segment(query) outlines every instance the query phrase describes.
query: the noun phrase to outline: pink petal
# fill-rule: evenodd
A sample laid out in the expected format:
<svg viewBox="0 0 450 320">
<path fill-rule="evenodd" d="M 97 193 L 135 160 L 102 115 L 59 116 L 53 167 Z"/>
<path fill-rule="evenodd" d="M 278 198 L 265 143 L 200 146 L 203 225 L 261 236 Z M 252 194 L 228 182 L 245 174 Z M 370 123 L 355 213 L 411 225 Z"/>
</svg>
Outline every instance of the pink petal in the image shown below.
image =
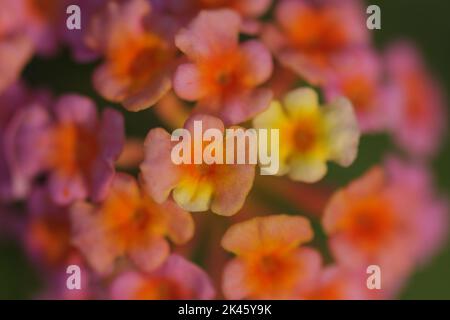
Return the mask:
<svg viewBox="0 0 450 320">
<path fill-rule="evenodd" d="M 188 28 L 180 31 L 175 39 L 176 46 L 190 58 L 196 60 L 220 53 L 224 51 L 228 51 L 236 47 L 238 43 L 238 37 L 241 20 L 238 14 L 231 10 L 227 9 L 219 10 L 207 10 L 201 11 L 197 17 L 192 21 Z"/>
<path fill-rule="evenodd" d="M 200 77 L 201 77 L 198 67 L 194 64 L 182 64 L 177 68 L 174 78 L 174 89 L 177 95 L 181 98 L 186 100 L 193 101 L 197 100 L 203 97 L 204 93 L 205 93 L 202 86 Z"/>
</svg>

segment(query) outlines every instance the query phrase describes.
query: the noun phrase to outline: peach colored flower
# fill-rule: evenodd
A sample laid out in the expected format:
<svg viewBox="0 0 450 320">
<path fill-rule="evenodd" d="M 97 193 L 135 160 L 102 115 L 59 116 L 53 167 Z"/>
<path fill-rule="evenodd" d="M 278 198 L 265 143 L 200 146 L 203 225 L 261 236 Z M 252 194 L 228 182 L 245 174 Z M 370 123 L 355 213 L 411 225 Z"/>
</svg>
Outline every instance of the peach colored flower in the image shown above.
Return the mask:
<svg viewBox="0 0 450 320">
<path fill-rule="evenodd" d="M 171 154 L 176 143 L 171 141 L 171 137 L 162 127 L 150 130 L 145 143 L 145 160 L 141 166 L 142 176 L 148 193 L 159 203 L 165 202 L 171 193 L 178 206 L 190 211 L 205 211 L 209 209 L 220 215 L 229 216 L 234 214 L 240 210 L 253 184 L 255 172 L 255 165 L 249 164 L 208 164 L 204 163 L 198 164 L 176 164 L 172 161 Z M 197 120 L 202 123 L 202 134 L 210 128 L 219 129 L 223 134 L 224 126 L 221 120 L 211 116 L 203 115 L 195 115 L 188 119 L 185 126 L 193 138 L 191 144 L 195 144 L 194 124 Z M 210 145 L 204 142 L 203 149 Z"/>
<path fill-rule="evenodd" d="M 272 96 L 271 90 L 258 88 L 262 84 L 268 80 L 272 72 L 272 59 L 270 54 L 263 44 L 256 40 L 252 40 L 239 44 L 238 39 L 241 22 L 239 15 L 228 9 L 211 11 L 202 11 L 191 23 L 187 29 L 182 29 L 177 35 L 175 39 L 177 47 L 193 62 L 180 65 L 177 70 L 174 77 L 174 88 L 177 95 L 186 100 L 193 101 L 198 101 L 197 111 L 214 115 L 219 117 L 227 124 L 236 124 L 247 120 L 268 107 Z"/>
<path fill-rule="evenodd" d="M 323 84 L 333 70 L 334 59 L 354 49 L 366 45 L 368 41 L 368 35 L 363 15 L 364 11 L 358 0 L 280 0 L 277 5 L 275 11 L 276 25 L 268 25 L 263 32 L 264 41 L 271 49 L 282 65 L 291 69 L 314 85 Z"/>
<path fill-rule="evenodd" d="M 125 272 L 119 275 L 113 282 L 110 290 L 112 299 L 149 300 L 181 300 L 190 299 L 194 300 L 198 299 L 203 300 L 212 299 L 215 295 L 215 291 L 207 274 L 197 266 L 178 255 L 172 254 L 161 267 L 148 274 L 131 271 Z"/>
<path fill-rule="evenodd" d="M 320 254 L 315 250 L 298 246 L 313 239 L 313 232 L 308 221 L 304 217 L 281 215 L 276 215 L 256 218 L 231 226 L 222 238 L 222 247 L 233 253 L 237 256 L 226 265 L 223 275 L 222 287 L 225 297 L 229 299 L 287 299 L 295 297 L 300 291 L 310 288 L 319 272 L 321 263 Z"/>
<path fill-rule="evenodd" d="M 85 202 L 76 203 L 71 209 L 73 228 L 73 242 L 86 257 L 92 268 L 100 274 L 110 274 L 114 269 L 114 263 L 117 258 L 127 256 L 142 270 L 149 272 L 160 266 L 169 256 L 170 248 L 166 236 L 178 245 L 186 242 L 193 236 L 194 228 L 193 220 L 189 213 L 182 210 L 170 201 L 160 205 L 156 203 L 148 196 L 142 193 L 137 183 L 133 177 L 118 173 L 115 177 L 106 199 L 102 204 L 95 206 Z"/>
<path fill-rule="evenodd" d="M 176 52 L 173 42 L 173 31 L 169 24 L 151 14 L 150 2 L 143 0 L 133 0 L 124 2 L 109 1 L 104 10 L 92 17 L 92 21 L 86 39 L 91 48 L 102 53 L 105 58 L 104 63 L 98 67 L 93 76 L 94 87 L 107 100 L 120 103 L 127 109 L 131 111 L 139 111 L 155 104 L 171 87 L 170 75 L 172 70 Z"/>
<path fill-rule="evenodd" d="M 254 118 L 253 124 L 256 129 L 279 129 L 280 134 L 279 147 L 280 167 L 278 175 L 288 174 L 291 179 L 306 182 L 315 182 L 323 178 L 327 171 L 327 161 L 332 160 L 345 167 L 351 165 L 357 156 L 358 146 L 360 133 L 351 103 L 347 99 L 341 98 L 325 106 L 320 106 L 318 95 L 312 88 L 301 88 L 290 92 L 284 97 L 283 102 L 273 101 L 269 109 Z"/>
</svg>

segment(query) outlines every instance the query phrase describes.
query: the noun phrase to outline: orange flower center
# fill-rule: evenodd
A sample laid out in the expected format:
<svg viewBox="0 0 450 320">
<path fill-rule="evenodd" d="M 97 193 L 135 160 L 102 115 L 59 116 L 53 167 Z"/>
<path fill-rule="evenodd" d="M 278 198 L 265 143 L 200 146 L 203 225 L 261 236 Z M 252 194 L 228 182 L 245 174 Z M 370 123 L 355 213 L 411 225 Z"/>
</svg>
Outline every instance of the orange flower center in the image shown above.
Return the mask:
<svg viewBox="0 0 450 320">
<path fill-rule="evenodd" d="M 103 208 L 104 218 L 104 226 L 109 230 L 114 242 L 124 250 L 143 243 L 151 237 L 156 236 L 162 236 L 165 234 L 167 222 L 164 214 L 150 198 L 138 199 L 134 199 L 123 192 L 115 192 L 106 200 Z"/>
<path fill-rule="evenodd" d="M 202 76 L 202 83 L 209 95 L 223 97 L 247 87 L 250 85 L 246 83 L 246 78 L 241 69 L 242 61 L 240 53 L 236 50 L 218 54 L 210 58 L 206 61 L 202 61 L 199 65 Z"/>
<path fill-rule="evenodd" d="M 311 151 L 316 147 L 320 140 L 322 135 L 322 127 L 320 119 L 318 114 L 314 113 L 302 115 L 302 117 L 296 120 L 290 132 L 290 138 L 292 142 L 293 146 L 298 152 L 303 153 L 307 153 Z"/>
<path fill-rule="evenodd" d="M 337 14 L 333 9 L 319 8 L 308 8 L 299 13 L 295 23 L 289 26 L 285 26 L 287 34 L 296 48 L 305 53 L 321 64 L 325 64 L 329 54 L 340 50 L 346 45 L 347 37 L 343 26 Z"/>
<path fill-rule="evenodd" d="M 52 166 L 60 170 L 67 175 L 73 175 L 81 171 L 85 175 L 89 176 L 93 163 L 97 156 L 99 151 L 99 145 L 94 132 L 73 123 L 65 123 L 58 126 L 54 129 L 54 139 L 53 151 L 50 157 L 50 162 Z"/>
<path fill-rule="evenodd" d="M 342 226 L 348 233 L 350 239 L 367 251 L 374 252 L 381 248 L 387 243 L 388 243 L 395 232 L 396 224 L 397 224 L 393 210 L 389 202 L 381 196 L 375 196 L 356 202 L 350 210 L 342 222 Z"/>
</svg>

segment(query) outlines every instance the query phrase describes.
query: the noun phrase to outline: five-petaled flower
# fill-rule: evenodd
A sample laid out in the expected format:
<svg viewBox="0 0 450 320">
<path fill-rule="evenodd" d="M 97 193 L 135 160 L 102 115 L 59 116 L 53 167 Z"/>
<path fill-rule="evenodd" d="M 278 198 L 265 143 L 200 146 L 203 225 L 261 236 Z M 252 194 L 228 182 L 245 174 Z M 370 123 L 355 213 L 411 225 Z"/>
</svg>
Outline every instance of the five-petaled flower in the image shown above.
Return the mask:
<svg viewBox="0 0 450 320">
<path fill-rule="evenodd" d="M 202 11 L 192 22 L 187 29 L 182 29 L 177 35 L 175 39 L 177 46 L 192 62 L 180 65 L 177 70 L 174 77 L 174 89 L 178 96 L 189 101 L 198 101 L 197 110 L 220 117 L 227 124 L 236 124 L 247 120 L 268 107 L 273 93 L 268 89 L 258 87 L 269 79 L 273 70 L 271 54 L 262 43 L 256 40 L 250 40 L 240 44 L 238 40 L 241 19 L 237 13 L 227 9 L 209 11 Z"/>
<path fill-rule="evenodd" d="M 190 163 L 175 164 L 171 156 L 175 143 L 171 141 L 171 137 L 162 127 L 150 130 L 145 142 L 146 153 L 144 162 L 141 166 L 142 176 L 149 194 L 159 203 L 163 202 L 172 194 L 174 200 L 183 208 L 190 211 L 205 211 L 209 209 L 220 215 L 229 216 L 235 214 L 241 209 L 252 186 L 255 174 L 255 164 L 208 164 L 204 162 L 200 164 Z M 194 135 L 194 123 L 199 120 L 202 124 L 202 134 L 210 128 L 214 128 L 224 132 L 224 124 L 220 119 L 205 115 L 194 115 L 185 122 L 185 127 L 195 139 L 203 139 L 201 137 Z M 202 141 L 203 148 L 207 148 L 210 143 Z M 192 146 L 198 142 L 191 141 Z"/>
<path fill-rule="evenodd" d="M 325 106 L 319 106 L 318 95 L 312 88 L 301 88 L 290 92 L 285 97 L 282 104 L 278 101 L 273 101 L 269 109 L 257 116 L 253 122 L 255 128 L 280 129 L 280 167 L 278 175 L 288 174 L 294 180 L 306 182 L 315 182 L 321 179 L 327 172 L 327 161 L 332 160 L 345 167 L 351 165 L 357 156 L 358 144 L 360 135 L 357 122 L 351 103 L 346 98 L 340 98 Z"/>
<path fill-rule="evenodd" d="M 127 256 L 142 270 L 149 272 L 160 266 L 169 257 L 170 249 L 166 236 L 176 244 L 186 243 L 193 236 L 194 224 L 191 215 L 177 206 L 173 202 L 168 201 L 161 205 L 156 203 L 140 189 L 135 179 L 125 174 L 117 173 L 106 199 L 103 203 L 97 206 L 84 202 L 77 203 L 72 207 L 73 239 L 74 244 L 84 253 L 92 267 L 100 274 L 108 274 L 113 271 L 116 258 Z"/>
<path fill-rule="evenodd" d="M 295 297 L 300 292 L 309 288 L 313 284 L 321 265 L 321 258 L 318 252 L 310 248 L 298 246 L 313 239 L 313 231 L 308 221 L 304 217 L 281 215 L 259 217 L 231 226 L 222 238 L 222 247 L 238 256 L 226 265 L 223 275 L 223 291 L 226 298 L 233 299 L 249 298 L 254 299 L 286 299 Z"/>
<path fill-rule="evenodd" d="M 363 10 L 359 3 L 353 0 L 342 0 L 338 1 L 332 0 L 319 1 L 313 0 L 280 0 L 275 10 L 276 25 L 268 25 L 263 33 L 264 40 L 274 53 L 282 65 L 294 71 L 312 84 L 324 84 L 336 65 L 335 59 L 354 50 L 366 46 L 368 42 L 368 35 L 364 21 Z"/>
</svg>

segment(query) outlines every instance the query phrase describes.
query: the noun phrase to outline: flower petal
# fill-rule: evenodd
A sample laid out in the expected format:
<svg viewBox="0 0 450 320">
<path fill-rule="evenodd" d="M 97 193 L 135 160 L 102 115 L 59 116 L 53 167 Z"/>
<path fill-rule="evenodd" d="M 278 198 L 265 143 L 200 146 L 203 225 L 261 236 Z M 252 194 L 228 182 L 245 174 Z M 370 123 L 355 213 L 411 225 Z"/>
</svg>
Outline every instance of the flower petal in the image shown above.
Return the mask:
<svg viewBox="0 0 450 320">
<path fill-rule="evenodd" d="M 246 272 L 244 263 L 239 259 L 235 258 L 228 263 L 225 267 L 223 272 L 222 283 L 222 287 L 223 293 L 226 299 L 235 300 L 239 300 L 247 297 L 250 292 L 250 288 L 248 288 L 246 278 Z"/>
<path fill-rule="evenodd" d="M 275 216 L 260 217 L 236 224 L 229 228 L 222 239 L 221 245 L 228 251 L 232 252 L 237 255 L 243 255 L 250 254 L 256 250 L 268 246 L 281 245 L 285 248 L 293 248 L 304 242 L 310 241 L 313 237 L 313 233 L 309 221 L 303 217 L 282 215 L 273 215 Z"/>
<path fill-rule="evenodd" d="M 194 101 L 202 98 L 205 93 L 205 91 L 201 83 L 201 75 L 199 70 L 197 66 L 194 64 L 187 63 L 189 64 L 183 64 L 178 67 L 174 76 L 174 89 L 176 93 L 180 98 L 191 101 Z"/>
<path fill-rule="evenodd" d="M 329 136 L 330 159 L 335 161 L 342 166 L 348 167 L 353 163 L 357 156 L 360 134 L 358 124 L 351 102 L 344 98 L 339 98 L 335 102 L 324 108 L 324 114 L 327 124 L 328 124 Z"/>
<path fill-rule="evenodd" d="M 188 29 L 184 29 L 179 32 L 175 39 L 176 46 L 189 57 L 195 60 L 204 58 L 217 53 L 230 50 L 238 45 L 238 37 L 241 20 L 238 14 L 231 10 L 227 9 L 219 10 L 205 10 L 200 12 L 190 25 Z"/>
</svg>

